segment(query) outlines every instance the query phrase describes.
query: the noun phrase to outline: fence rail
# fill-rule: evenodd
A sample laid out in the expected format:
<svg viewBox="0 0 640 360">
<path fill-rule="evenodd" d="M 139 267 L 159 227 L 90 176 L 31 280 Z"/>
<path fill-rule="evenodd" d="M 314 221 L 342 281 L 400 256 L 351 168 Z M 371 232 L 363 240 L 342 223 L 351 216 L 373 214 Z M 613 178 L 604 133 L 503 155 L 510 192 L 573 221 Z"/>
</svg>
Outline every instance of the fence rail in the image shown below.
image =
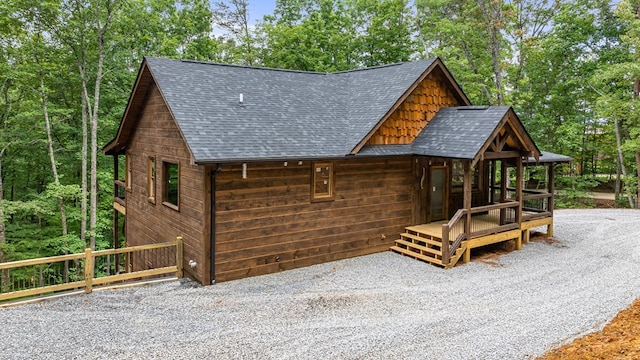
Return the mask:
<svg viewBox="0 0 640 360">
<path fill-rule="evenodd" d="M 87 248 L 84 253 L 73 254 L 42 258 L 0 263 L 0 302 L 22 298 L 74 289 L 84 289 L 85 293 L 92 293 L 93 286 L 103 285 L 135 279 L 164 275 L 175 273 L 179 279 L 183 276 L 182 262 L 183 254 L 183 242 L 180 236 L 173 241 L 155 244 L 94 251 Z M 107 272 L 98 274 L 96 270 L 96 258 L 106 258 L 107 265 L 111 255 L 124 254 L 128 260 L 133 256 L 148 257 L 151 251 L 151 256 L 161 256 L 162 261 L 173 261 L 175 265 L 165 266 L 157 266 L 149 265 L 144 269 L 132 271 L 127 260 L 127 272 L 119 274 L 111 275 Z M 53 275 L 54 280 L 45 279 L 45 273 L 55 264 L 72 260 L 76 265 L 75 273 L 68 279 L 59 276 Z M 11 271 L 19 272 L 22 276 L 16 281 L 11 282 L 8 276 Z M 4 288 L 10 284 L 10 291 L 4 292 Z M 151 263 L 156 265 L 161 262 L 156 262 Z"/>
</svg>

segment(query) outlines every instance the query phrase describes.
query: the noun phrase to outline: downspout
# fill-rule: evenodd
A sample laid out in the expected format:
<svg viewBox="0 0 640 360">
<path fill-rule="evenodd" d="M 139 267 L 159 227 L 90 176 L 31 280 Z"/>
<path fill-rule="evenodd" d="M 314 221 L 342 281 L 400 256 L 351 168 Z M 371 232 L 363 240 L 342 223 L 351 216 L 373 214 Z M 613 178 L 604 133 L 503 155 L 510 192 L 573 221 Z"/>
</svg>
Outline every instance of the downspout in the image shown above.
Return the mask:
<svg viewBox="0 0 640 360">
<path fill-rule="evenodd" d="M 211 170 L 210 175 L 210 238 L 210 273 L 211 285 L 215 284 L 215 228 L 215 204 L 216 196 L 215 198 L 216 188 L 216 175 L 222 168 L 220 164 L 217 164 L 216 170 Z"/>
</svg>

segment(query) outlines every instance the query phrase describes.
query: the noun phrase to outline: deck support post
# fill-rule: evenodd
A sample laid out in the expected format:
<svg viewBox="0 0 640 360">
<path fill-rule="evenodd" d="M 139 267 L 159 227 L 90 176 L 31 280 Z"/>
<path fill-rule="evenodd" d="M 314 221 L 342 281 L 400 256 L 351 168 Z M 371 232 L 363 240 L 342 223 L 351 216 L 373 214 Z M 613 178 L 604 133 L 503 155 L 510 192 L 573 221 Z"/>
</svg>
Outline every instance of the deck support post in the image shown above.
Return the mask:
<svg viewBox="0 0 640 360">
<path fill-rule="evenodd" d="M 464 161 L 464 177 L 463 181 L 464 191 L 463 207 L 465 208 L 466 212 L 464 231 L 465 231 L 465 238 L 468 239 L 471 232 L 471 220 L 472 194 L 472 190 L 471 161 Z"/>
<path fill-rule="evenodd" d="M 119 224 L 119 216 L 118 211 L 114 206 L 113 213 L 113 245 L 114 249 L 117 249 L 119 244 L 119 230 L 118 232 Z M 119 168 L 118 155 L 113 155 L 114 163 L 114 180 L 118 180 L 119 176 Z M 114 274 L 119 274 L 119 254 L 115 254 L 114 257 L 115 266 L 114 270 Z M 114 182 L 114 200 L 118 195 L 118 185 Z"/>
<path fill-rule="evenodd" d="M 516 211 L 515 218 L 516 222 L 520 228 L 522 220 L 523 198 L 523 167 L 522 158 L 518 157 L 516 160 L 516 198 L 518 202 L 518 207 Z M 520 251 L 522 247 L 522 232 L 516 240 L 515 249 Z"/>
<path fill-rule="evenodd" d="M 464 236 L 467 241 L 470 237 L 471 229 L 471 219 L 472 215 L 471 211 L 472 203 L 472 190 L 471 161 L 464 161 L 464 167 L 463 190 L 463 206 L 466 211 L 464 222 Z M 464 259 L 463 260 L 464 262 L 468 262 L 470 257 L 470 250 L 468 247 L 463 254 Z M 458 249 L 452 249 L 455 251 Z"/>
</svg>

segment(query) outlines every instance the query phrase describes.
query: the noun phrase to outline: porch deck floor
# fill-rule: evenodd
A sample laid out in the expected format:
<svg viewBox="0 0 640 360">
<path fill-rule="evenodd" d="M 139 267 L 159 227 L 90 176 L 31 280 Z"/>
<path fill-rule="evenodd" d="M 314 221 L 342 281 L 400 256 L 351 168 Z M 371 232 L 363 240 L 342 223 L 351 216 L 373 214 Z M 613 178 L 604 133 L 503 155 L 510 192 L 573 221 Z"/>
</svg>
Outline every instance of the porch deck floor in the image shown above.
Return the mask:
<svg viewBox="0 0 640 360">
<path fill-rule="evenodd" d="M 472 216 L 471 223 L 471 228 L 473 232 L 487 230 L 499 226 L 499 213 L 494 213 Z M 442 220 L 425 224 L 421 224 L 407 227 L 404 229 L 428 235 L 433 237 L 442 238 L 442 225 L 448 223 L 449 220 Z M 458 226 L 460 228 L 456 233 L 455 229 L 452 235 L 456 236 L 463 231 L 462 226 Z M 523 216 L 528 213 L 523 212 Z M 461 221 L 460 225 L 463 225 Z"/>
<path fill-rule="evenodd" d="M 449 220 L 443 220 L 429 223 L 406 227 L 406 230 L 413 231 L 442 239 L 442 225 L 448 223 Z M 473 216 L 471 220 L 471 228 L 475 231 L 479 231 L 489 229 L 498 226 L 499 222 L 499 215 L 485 214 L 486 215 Z M 453 235 L 458 235 L 455 231 Z"/>
</svg>

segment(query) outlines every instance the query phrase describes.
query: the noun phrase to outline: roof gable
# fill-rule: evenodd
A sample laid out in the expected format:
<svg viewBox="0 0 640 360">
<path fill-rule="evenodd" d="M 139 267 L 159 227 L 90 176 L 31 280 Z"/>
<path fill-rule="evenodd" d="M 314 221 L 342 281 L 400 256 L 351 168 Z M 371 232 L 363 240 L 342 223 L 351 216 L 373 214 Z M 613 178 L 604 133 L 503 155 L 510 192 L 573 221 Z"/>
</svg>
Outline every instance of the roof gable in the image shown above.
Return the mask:
<svg viewBox="0 0 640 360">
<path fill-rule="evenodd" d="M 107 154 L 111 155 L 121 153 L 126 146 L 126 141 L 122 141 L 129 138 L 135 127 L 136 123 L 135 118 L 143 105 L 147 91 L 154 82 L 146 62 L 142 61 L 133 89 L 131 93 L 116 135 L 113 140 L 103 147 L 103 151 Z"/>
<path fill-rule="evenodd" d="M 351 155 L 357 153 L 371 138 L 375 133 L 403 103 L 426 78 L 437 69 L 447 81 L 448 86 L 461 105 L 471 105 L 470 101 L 467 97 L 439 58 L 435 58 L 404 64 L 406 66 L 417 66 L 417 69 L 412 69 L 411 73 L 420 73 L 418 77 L 414 77 L 410 84 L 406 84 L 402 89 L 395 89 L 396 92 L 388 91 L 395 96 L 393 103 L 386 103 L 383 115 L 371 119 L 367 124 L 369 128 L 368 132 L 359 139 L 353 139 L 359 142 L 351 151 Z M 377 84 L 377 91 L 384 91 L 389 87 L 389 83 L 394 83 L 394 78 L 392 77 L 385 83 Z M 400 91 L 400 96 L 396 95 Z"/>
<path fill-rule="evenodd" d="M 468 107 L 442 108 L 412 144 L 413 154 L 437 157 L 468 159 L 477 162 L 491 146 L 492 142 L 500 134 L 508 133 L 505 138 L 509 146 L 534 157 L 539 157 L 540 152 L 511 107 L 503 106 L 466 106 Z"/>
</svg>

